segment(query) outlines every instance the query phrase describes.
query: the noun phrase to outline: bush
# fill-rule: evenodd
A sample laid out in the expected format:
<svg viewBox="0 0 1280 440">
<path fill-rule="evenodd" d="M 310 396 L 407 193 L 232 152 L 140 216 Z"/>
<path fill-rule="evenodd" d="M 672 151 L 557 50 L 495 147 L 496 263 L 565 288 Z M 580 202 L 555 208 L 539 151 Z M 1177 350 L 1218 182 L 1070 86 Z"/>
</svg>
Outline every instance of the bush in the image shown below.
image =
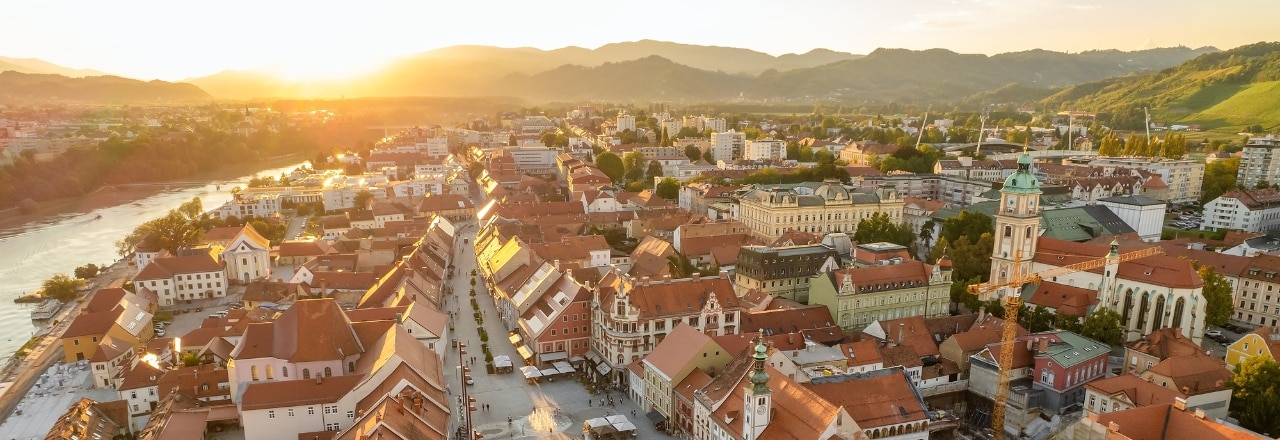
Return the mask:
<svg viewBox="0 0 1280 440">
<path fill-rule="evenodd" d="M 169 311 L 158 311 L 153 317 L 153 322 L 171 322 L 173 319 L 173 313 Z"/>
<path fill-rule="evenodd" d="M 483 342 L 487 342 L 489 339 L 489 337 L 486 330 L 482 328 L 479 328 L 478 331 L 480 340 Z"/>
<path fill-rule="evenodd" d="M 79 279 L 89 279 L 94 277 L 100 273 L 104 268 L 101 268 L 91 263 L 73 269 L 74 271 L 74 276 Z"/>
<path fill-rule="evenodd" d="M 493 356 L 492 353 L 486 352 L 484 356 L 485 356 L 485 360 L 486 362 L 491 364 L 493 360 Z"/>
<path fill-rule="evenodd" d="M 486 372 L 489 374 L 495 374 L 495 368 L 493 364 L 491 363 L 486 363 Z"/>
<path fill-rule="evenodd" d="M 472 298 L 470 301 L 472 307 L 474 311 L 478 311 L 479 310 L 478 303 L 476 299 Z"/>
</svg>

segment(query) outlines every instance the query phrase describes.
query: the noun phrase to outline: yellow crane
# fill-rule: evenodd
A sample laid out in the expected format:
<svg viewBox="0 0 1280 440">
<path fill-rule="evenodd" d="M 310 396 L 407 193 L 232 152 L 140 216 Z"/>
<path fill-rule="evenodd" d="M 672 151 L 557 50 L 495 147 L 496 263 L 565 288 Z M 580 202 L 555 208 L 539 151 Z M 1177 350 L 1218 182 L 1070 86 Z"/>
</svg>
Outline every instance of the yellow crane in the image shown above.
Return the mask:
<svg viewBox="0 0 1280 440">
<path fill-rule="evenodd" d="M 1017 316 L 1022 306 L 1022 301 L 1018 294 L 1010 294 L 1003 297 L 1004 323 L 1002 328 L 1001 345 L 998 361 L 999 366 L 997 384 L 994 399 L 992 415 L 992 425 L 993 437 L 998 440 L 1004 438 L 1004 419 L 1009 389 L 1010 373 L 1016 335 Z M 1112 264 L 1151 256 L 1165 254 L 1161 247 L 1153 247 L 1122 254 L 1118 254 L 1118 242 L 1112 241 L 1110 254 L 1106 257 L 1089 260 L 1031 274 L 1002 283 L 985 283 L 968 286 L 968 291 L 980 298 L 1004 288 L 1018 288 L 1029 283 L 1037 283 L 1044 279 L 1097 268 Z M 1015 258 L 1015 264 L 1022 264 L 1020 251 Z"/>
</svg>

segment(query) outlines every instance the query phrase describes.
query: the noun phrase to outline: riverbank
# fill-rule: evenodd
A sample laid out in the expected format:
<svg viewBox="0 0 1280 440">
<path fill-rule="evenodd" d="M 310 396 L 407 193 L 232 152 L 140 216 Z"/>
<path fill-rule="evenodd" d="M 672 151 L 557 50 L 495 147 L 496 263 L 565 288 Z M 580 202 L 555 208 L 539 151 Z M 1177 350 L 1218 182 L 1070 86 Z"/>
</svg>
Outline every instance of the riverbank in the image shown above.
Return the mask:
<svg viewBox="0 0 1280 440">
<path fill-rule="evenodd" d="M 137 201 L 157 194 L 166 190 L 165 182 L 146 182 L 151 187 L 114 187 L 107 185 L 85 195 L 39 202 L 35 211 L 27 214 L 21 213 L 18 207 L 0 211 L 0 229 L 17 227 L 28 223 L 49 220 L 61 215 L 75 213 L 85 213 L 95 210 Z M 237 164 L 228 166 L 212 171 L 184 178 L 176 187 L 190 187 L 192 181 L 216 181 L 233 179 L 265 169 L 277 168 L 297 163 L 307 159 L 304 155 L 296 154 L 265 159 L 260 162 Z M 206 210 L 214 208 L 205 205 Z"/>
</svg>

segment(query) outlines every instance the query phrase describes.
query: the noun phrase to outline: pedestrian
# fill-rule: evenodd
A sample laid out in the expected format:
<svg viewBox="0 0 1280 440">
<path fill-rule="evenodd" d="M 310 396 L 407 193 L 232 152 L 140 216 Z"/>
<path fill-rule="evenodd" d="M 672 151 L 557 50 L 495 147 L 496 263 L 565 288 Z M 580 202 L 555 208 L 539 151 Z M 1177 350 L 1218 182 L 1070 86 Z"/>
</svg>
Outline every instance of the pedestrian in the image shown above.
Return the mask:
<svg viewBox="0 0 1280 440">
<path fill-rule="evenodd" d="M 592 404 L 592 400 L 590 399 L 588 399 L 589 408 L 590 407 L 594 406 Z"/>
</svg>

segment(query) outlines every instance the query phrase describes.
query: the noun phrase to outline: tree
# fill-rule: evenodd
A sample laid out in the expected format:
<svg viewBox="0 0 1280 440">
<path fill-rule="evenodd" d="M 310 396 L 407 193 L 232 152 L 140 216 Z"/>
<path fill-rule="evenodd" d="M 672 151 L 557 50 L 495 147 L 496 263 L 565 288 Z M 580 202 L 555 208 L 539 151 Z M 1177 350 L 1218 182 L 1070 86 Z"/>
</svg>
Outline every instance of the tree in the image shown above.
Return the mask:
<svg viewBox="0 0 1280 440">
<path fill-rule="evenodd" d="M 1113 157 L 1120 156 L 1123 152 L 1121 142 L 1116 136 L 1114 131 L 1111 131 L 1099 141 L 1098 155 L 1106 157 Z"/>
<path fill-rule="evenodd" d="M 193 367 L 197 366 L 201 364 L 201 360 L 198 354 L 192 351 L 184 351 L 180 356 L 180 361 L 184 366 L 189 367 Z"/>
<path fill-rule="evenodd" d="M 691 144 L 686 146 L 684 151 L 685 155 L 689 158 L 690 162 L 697 162 L 701 157 L 701 152 L 697 146 Z"/>
<path fill-rule="evenodd" d="M 1231 414 L 1237 418 L 1241 426 L 1268 435 L 1280 432 L 1280 365 L 1269 356 L 1251 356 L 1236 366 L 1228 384 L 1233 391 L 1230 407 Z"/>
<path fill-rule="evenodd" d="M 1234 157 L 1215 161 L 1206 165 L 1205 171 L 1202 183 L 1202 197 L 1200 200 L 1202 204 L 1215 199 L 1226 192 L 1236 188 L 1237 184 L 1237 174 L 1241 159 Z"/>
<path fill-rule="evenodd" d="M 646 169 L 647 161 L 643 153 L 636 151 L 632 151 L 625 154 L 622 159 L 625 180 L 627 183 L 638 181 L 644 178 L 644 173 Z"/>
<path fill-rule="evenodd" d="M 1054 327 L 1061 330 L 1071 331 L 1077 333 L 1081 333 L 1081 318 L 1078 316 L 1060 312 L 1054 315 Z"/>
<path fill-rule="evenodd" d="M 663 170 L 662 164 L 655 160 L 653 160 L 648 163 L 648 166 L 646 172 L 646 182 L 652 182 L 655 177 L 660 177 L 664 175 Z"/>
<path fill-rule="evenodd" d="M 362 189 L 355 195 L 354 199 L 355 209 L 358 211 L 364 211 L 369 209 L 369 203 L 374 197 L 373 193 L 366 189 Z"/>
<path fill-rule="evenodd" d="M 1205 325 L 1210 326 L 1220 326 L 1228 321 L 1233 311 L 1233 305 L 1232 288 L 1229 282 L 1211 266 L 1205 265 L 1198 269 L 1199 274 L 1203 281 L 1203 294 L 1206 300 Z"/>
<path fill-rule="evenodd" d="M 702 159 L 708 163 L 713 164 L 718 163 L 715 159 L 711 148 L 706 149 L 702 155 Z"/>
<path fill-rule="evenodd" d="M 1047 331 L 1053 329 L 1055 324 L 1055 315 L 1043 306 L 1038 305 L 1033 308 L 1025 305 L 1020 312 L 1018 318 L 1019 323 L 1029 332 L 1033 333 Z"/>
<path fill-rule="evenodd" d="M 68 302 L 73 300 L 77 297 L 79 289 L 85 285 L 84 280 L 75 279 L 65 274 L 56 274 L 42 283 L 42 288 L 41 295 L 46 298 L 56 299 L 64 302 Z"/>
<path fill-rule="evenodd" d="M 944 238 L 953 243 L 963 236 L 974 237 L 978 237 L 984 234 L 994 233 L 994 224 L 991 217 L 980 213 L 974 212 L 962 211 L 956 216 L 945 220 L 939 233 L 939 238 Z"/>
<path fill-rule="evenodd" d="M 74 274 L 77 279 L 87 279 L 95 277 L 99 272 L 101 268 L 91 263 L 89 263 L 74 269 Z"/>
<path fill-rule="evenodd" d="M 1114 346 L 1124 343 L 1124 334 L 1120 324 L 1120 315 L 1116 312 L 1110 309 L 1104 308 L 1099 308 L 1086 317 L 1081 328 L 1081 335 Z"/>
<path fill-rule="evenodd" d="M 666 177 L 661 180 L 656 187 L 655 192 L 658 197 L 669 200 L 673 200 L 679 197 L 680 182 L 674 178 Z"/>
<path fill-rule="evenodd" d="M 887 242 L 909 247 L 915 240 L 915 235 L 906 224 L 893 224 L 886 213 L 875 213 L 871 217 L 862 219 L 857 225 L 853 240 L 859 243 Z"/>
<path fill-rule="evenodd" d="M 624 172 L 623 162 L 616 154 L 607 151 L 600 154 L 596 157 L 596 166 L 617 185 L 623 182 Z"/>
</svg>

